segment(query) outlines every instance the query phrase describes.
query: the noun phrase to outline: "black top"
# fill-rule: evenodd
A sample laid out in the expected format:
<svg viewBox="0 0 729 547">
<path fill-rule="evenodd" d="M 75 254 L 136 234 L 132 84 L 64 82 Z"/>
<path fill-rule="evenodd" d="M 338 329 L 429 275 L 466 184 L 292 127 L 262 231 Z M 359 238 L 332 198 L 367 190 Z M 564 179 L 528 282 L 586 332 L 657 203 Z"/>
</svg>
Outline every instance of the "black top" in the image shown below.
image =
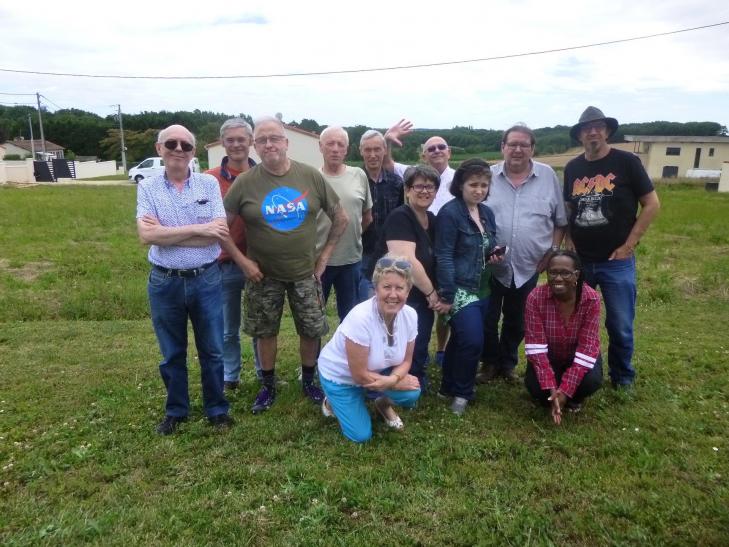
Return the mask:
<svg viewBox="0 0 729 547">
<path fill-rule="evenodd" d="M 393 210 L 388 216 L 383 227 L 381 235 L 375 247 L 374 258 L 369 266 L 369 270 L 364 273 L 371 279 L 376 261 L 387 253 L 387 241 L 407 241 L 415 243 L 415 257 L 422 265 L 428 277 L 433 283 L 435 288 L 435 257 L 433 247 L 435 239 L 435 215 L 429 211 L 427 212 L 428 220 L 428 227 L 427 232 L 421 225 L 412 209 L 407 205 L 403 205 Z M 408 302 L 426 301 L 425 295 L 414 285 L 408 297 Z"/>
<path fill-rule="evenodd" d="M 612 148 L 604 158 L 594 161 L 588 161 L 583 153 L 566 164 L 564 175 L 564 200 L 572 204 L 572 212 L 569 219 L 572 240 L 579 255 L 585 261 L 594 262 L 607 260 L 614 250 L 624 244 L 635 222 L 638 210 L 639 198 L 654 190 L 653 185 L 638 157 L 631 153 Z"/>
</svg>

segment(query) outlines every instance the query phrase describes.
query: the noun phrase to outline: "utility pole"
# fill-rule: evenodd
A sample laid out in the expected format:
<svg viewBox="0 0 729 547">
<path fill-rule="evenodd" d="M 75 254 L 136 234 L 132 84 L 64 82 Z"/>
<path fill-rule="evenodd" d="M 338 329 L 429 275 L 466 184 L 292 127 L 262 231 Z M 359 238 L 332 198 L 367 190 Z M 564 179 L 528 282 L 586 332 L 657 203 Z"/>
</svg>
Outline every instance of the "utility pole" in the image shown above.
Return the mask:
<svg viewBox="0 0 729 547">
<path fill-rule="evenodd" d="M 45 141 L 43 125 L 42 120 L 42 115 L 40 101 L 40 92 L 35 93 L 37 98 L 38 112 L 41 141 L 44 162 L 47 158 L 46 153 L 46 141 Z"/>
<path fill-rule="evenodd" d="M 32 122 L 32 118 L 31 114 L 28 114 L 28 119 L 30 131 L 31 148 L 32 158 L 35 162 L 36 157 L 35 156 L 35 147 L 33 133 Z"/>
<path fill-rule="evenodd" d="M 120 130 L 122 166 L 125 176 L 127 172 L 126 151 L 124 136 L 122 118 L 122 114 L 120 104 L 117 104 L 118 109 L 119 129 Z"/>
</svg>

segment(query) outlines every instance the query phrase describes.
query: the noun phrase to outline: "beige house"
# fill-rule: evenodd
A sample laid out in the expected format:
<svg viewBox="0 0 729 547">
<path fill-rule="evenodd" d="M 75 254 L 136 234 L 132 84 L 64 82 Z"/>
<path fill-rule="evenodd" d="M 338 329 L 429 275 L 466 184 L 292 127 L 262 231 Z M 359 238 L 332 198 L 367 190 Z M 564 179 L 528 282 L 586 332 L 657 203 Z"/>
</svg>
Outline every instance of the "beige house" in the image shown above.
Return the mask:
<svg viewBox="0 0 729 547">
<path fill-rule="evenodd" d="M 14 140 L 5 142 L 0 145 L 0 161 L 7 155 L 18 155 L 21 159 L 30 158 L 33 150 L 35 151 L 36 159 L 42 159 L 41 155 L 43 147 L 41 139 L 36 139 L 32 141 L 21 138 L 15 138 Z M 46 140 L 45 145 L 46 153 L 48 157 L 45 159 L 64 158 L 64 148 L 56 144 Z"/>
<path fill-rule="evenodd" d="M 643 136 L 625 135 L 625 140 L 633 143 L 633 152 L 637 154 L 649 175 L 652 179 L 677 177 L 718 177 L 724 161 L 729 161 L 729 136 Z"/>
<path fill-rule="evenodd" d="M 288 149 L 288 156 L 293 159 L 311 166 L 318 169 L 322 166 L 323 162 L 318 143 L 320 135 L 287 125 L 284 125 L 284 129 L 289 142 Z M 208 159 L 209 169 L 219 165 L 225 155 L 225 151 L 220 140 L 204 145 L 208 153 Z M 259 163 L 260 159 L 256 153 L 253 146 L 250 147 L 250 157 L 255 161 Z"/>
</svg>

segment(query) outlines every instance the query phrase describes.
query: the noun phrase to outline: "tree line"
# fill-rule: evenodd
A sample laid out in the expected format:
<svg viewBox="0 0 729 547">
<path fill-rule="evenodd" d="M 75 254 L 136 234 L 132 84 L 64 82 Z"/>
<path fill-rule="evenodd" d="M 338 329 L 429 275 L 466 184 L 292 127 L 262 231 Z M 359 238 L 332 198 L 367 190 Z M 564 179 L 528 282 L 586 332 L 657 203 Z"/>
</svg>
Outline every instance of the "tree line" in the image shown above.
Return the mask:
<svg viewBox="0 0 729 547">
<path fill-rule="evenodd" d="M 64 147 L 68 156 L 93 156 L 107 160 L 121 160 L 119 124 L 116 114 L 102 116 L 78 109 L 63 109 L 52 112 L 44 109 L 42 114 L 45 138 Z M 233 115 L 197 110 L 191 111 L 177 111 L 143 112 L 135 114 L 122 114 L 128 163 L 132 164 L 148 157 L 156 155 L 154 145 L 158 130 L 172 124 L 182 124 L 194 133 L 198 141 L 197 155 L 204 164 L 208 161 L 204 145 L 218 139 L 220 125 Z M 430 136 L 437 134 L 443 137 L 455 151 L 470 154 L 499 151 L 503 129 L 475 129 L 471 127 L 457 126 L 450 129 L 419 129 L 404 139 L 402 148 L 394 151 L 395 160 L 414 161 L 419 157 L 421 144 Z M 727 135 L 727 127 L 715 122 L 680 122 L 656 121 L 621 125 L 611 141 L 622 142 L 624 135 L 671 135 L 704 136 Z M 34 138 L 40 138 L 36 108 L 26 106 L 0 106 L 0 143 L 19 137 L 30 138 L 28 115 L 32 117 Z M 569 125 L 533 129 L 537 139 L 537 154 L 559 154 L 578 144 L 569 137 Z M 358 149 L 360 137 L 370 126 L 358 125 L 346 128 L 350 138 L 350 160 L 361 160 Z M 327 126 L 318 124 L 315 120 L 305 118 L 300 121 L 291 120 L 288 124 L 318 134 Z M 252 117 L 242 113 L 237 115 L 252 123 Z M 377 128 L 384 132 L 386 128 Z"/>
</svg>

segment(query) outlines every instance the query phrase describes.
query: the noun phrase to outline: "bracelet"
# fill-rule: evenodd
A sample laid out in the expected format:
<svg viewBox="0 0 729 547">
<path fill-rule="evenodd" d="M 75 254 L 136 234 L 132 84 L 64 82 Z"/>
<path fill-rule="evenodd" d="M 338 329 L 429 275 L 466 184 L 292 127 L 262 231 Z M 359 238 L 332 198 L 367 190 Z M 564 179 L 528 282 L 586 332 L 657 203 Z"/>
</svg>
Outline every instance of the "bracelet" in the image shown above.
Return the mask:
<svg viewBox="0 0 729 547">
<path fill-rule="evenodd" d="M 426 298 L 429 298 L 432 294 L 436 292 L 436 290 L 434 287 L 433 290 L 429 293 L 426 295 L 425 294 Z"/>
</svg>

